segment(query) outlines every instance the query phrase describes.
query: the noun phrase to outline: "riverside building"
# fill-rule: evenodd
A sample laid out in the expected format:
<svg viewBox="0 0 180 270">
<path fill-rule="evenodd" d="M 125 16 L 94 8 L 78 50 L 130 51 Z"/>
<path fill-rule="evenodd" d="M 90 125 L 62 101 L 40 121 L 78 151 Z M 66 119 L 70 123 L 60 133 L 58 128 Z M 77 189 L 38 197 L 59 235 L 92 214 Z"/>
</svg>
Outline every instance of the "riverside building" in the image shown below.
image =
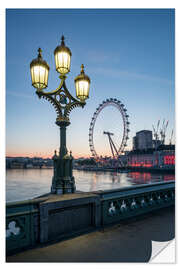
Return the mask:
<svg viewBox="0 0 180 270">
<path fill-rule="evenodd" d="M 153 148 L 152 131 L 148 130 L 142 130 L 138 132 L 137 131 L 136 136 L 133 137 L 133 150 L 144 150 L 151 149 Z"/>
<path fill-rule="evenodd" d="M 173 168 L 175 165 L 175 145 L 161 145 L 156 149 L 150 148 L 152 149 L 134 150 L 130 151 L 127 156 L 127 162 L 128 166 L 133 167 L 150 167 L 169 168 Z"/>
</svg>

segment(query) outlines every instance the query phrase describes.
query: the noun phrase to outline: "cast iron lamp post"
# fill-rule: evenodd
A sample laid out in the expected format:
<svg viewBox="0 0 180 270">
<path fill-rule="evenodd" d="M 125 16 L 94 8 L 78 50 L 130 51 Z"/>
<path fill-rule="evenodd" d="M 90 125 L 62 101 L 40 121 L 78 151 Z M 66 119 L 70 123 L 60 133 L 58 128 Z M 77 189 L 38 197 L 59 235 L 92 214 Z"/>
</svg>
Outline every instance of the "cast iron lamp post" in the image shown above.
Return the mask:
<svg viewBox="0 0 180 270">
<path fill-rule="evenodd" d="M 49 67 L 46 61 L 43 60 L 42 55 L 42 51 L 39 47 L 38 52 L 38 57 L 31 62 L 30 67 L 31 74 L 32 84 L 36 89 L 36 93 L 40 98 L 42 97 L 49 101 L 54 107 L 57 113 L 56 123 L 60 128 L 60 150 L 58 155 L 56 151 L 53 157 L 54 165 L 54 172 L 51 189 L 51 193 L 61 194 L 68 193 L 74 193 L 76 188 L 74 178 L 72 174 L 72 162 L 73 158 L 71 154 L 69 156 L 66 146 L 66 127 L 70 124 L 69 115 L 72 109 L 76 107 L 85 107 L 85 101 L 89 96 L 90 79 L 84 72 L 84 65 L 81 65 L 81 73 L 75 79 L 76 95 L 78 99 L 74 98 L 70 93 L 67 88 L 65 83 L 66 75 L 70 70 L 71 52 L 69 48 L 65 46 L 64 40 L 64 36 L 62 36 L 61 41 L 61 45 L 57 47 L 54 51 L 56 71 L 60 73 L 59 77 L 61 81 L 59 86 L 57 89 L 50 92 L 45 92 L 42 90 L 48 86 L 48 79 Z"/>
</svg>

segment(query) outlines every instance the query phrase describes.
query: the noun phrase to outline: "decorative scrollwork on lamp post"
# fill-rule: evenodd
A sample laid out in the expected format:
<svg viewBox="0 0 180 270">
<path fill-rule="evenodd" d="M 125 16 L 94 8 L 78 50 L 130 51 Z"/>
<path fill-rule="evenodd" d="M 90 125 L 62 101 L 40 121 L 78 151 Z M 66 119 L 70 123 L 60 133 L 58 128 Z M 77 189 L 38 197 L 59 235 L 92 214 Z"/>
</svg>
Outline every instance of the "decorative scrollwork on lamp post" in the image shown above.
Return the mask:
<svg viewBox="0 0 180 270">
<path fill-rule="evenodd" d="M 60 73 L 60 84 L 57 89 L 50 92 L 44 92 L 43 89 L 47 87 L 48 83 L 48 79 L 49 67 L 46 61 L 43 60 L 42 55 L 42 51 L 39 47 L 38 52 L 38 57 L 31 62 L 30 67 L 31 74 L 32 84 L 36 89 L 36 93 L 39 98 L 43 98 L 49 101 L 53 105 L 55 109 L 57 114 L 56 123 L 60 128 L 60 151 L 58 156 L 56 150 L 53 157 L 54 165 L 54 172 L 51 189 L 51 193 L 61 194 L 68 193 L 74 193 L 76 189 L 75 185 L 75 181 L 72 172 L 72 162 L 73 158 L 71 154 L 71 151 L 69 155 L 66 146 L 66 127 L 70 124 L 69 115 L 72 110 L 77 107 L 82 107 L 82 108 L 86 105 L 85 101 L 89 96 L 90 79 L 84 72 L 84 65 L 81 65 L 81 72 L 75 79 L 76 95 L 78 99 L 74 98 L 67 89 L 65 81 L 66 79 L 66 74 L 70 71 L 71 53 L 70 49 L 65 46 L 64 37 L 62 35 L 61 41 L 61 45 L 57 46 L 54 52 L 56 68 L 56 71 Z"/>
</svg>

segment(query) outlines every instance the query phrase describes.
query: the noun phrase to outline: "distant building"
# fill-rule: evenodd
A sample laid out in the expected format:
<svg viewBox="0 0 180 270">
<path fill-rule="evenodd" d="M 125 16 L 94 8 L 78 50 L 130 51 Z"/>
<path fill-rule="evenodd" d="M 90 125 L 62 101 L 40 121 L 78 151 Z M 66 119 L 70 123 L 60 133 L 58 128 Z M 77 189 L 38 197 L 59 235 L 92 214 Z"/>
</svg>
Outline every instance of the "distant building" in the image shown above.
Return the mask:
<svg viewBox="0 0 180 270">
<path fill-rule="evenodd" d="M 148 130 L 143 130 L 138 132 L 137 131 L 136 136 L 133 137 L 133 150 L 144 150 L 151 149 L 153 148 L 152 135 L 152 131 Z"/>
<path fill-rule="evenodd" d="M 135 135 L 133 138 L 133 150 L 137 150 L 138 148 L 137 137 Z"/>
<path fill-rule="evenodd" d="M 169 167 L 171 168 L 175 166 L 175 145 L 161 145 L 156 149 L 138 150 L 134 150 L 130 152 L 129 153 L 127 156 L 127 162 L 128 166 L 133 167 L 161 167 L 165 168 Z"/>
<path fill-rule="evenodd" d="M 11 169 L 23 169 L 24 168 L 24 164 L 23 163 L 13 162 L 10 166 Z"/>
<path fill-rule="evenodd" d="M 33 168 L 33 165 L 32 164 L 28 164 L 27 163 L 26 168 Z"/>
<path fill-rule="evenodd" d="M 164 166 L 168 167 L 171 166 L 175 166 L 175 145 L 160 145 L 154 153 L 155 157 L 156 155 L 155 161 L 156 159 L 156 165 L 161 167 Z"/>
<path fill-rule="evenodd" d="M 7 169 L 16 168 L 37 168 L 48 167 L 48 168 L 53 166 L 53 160 L 48 158 L 46 159 L 40 158 L 34 157 L 36 158 L 22 157 L 6 157 L 6 167 Z"/>
</svg>

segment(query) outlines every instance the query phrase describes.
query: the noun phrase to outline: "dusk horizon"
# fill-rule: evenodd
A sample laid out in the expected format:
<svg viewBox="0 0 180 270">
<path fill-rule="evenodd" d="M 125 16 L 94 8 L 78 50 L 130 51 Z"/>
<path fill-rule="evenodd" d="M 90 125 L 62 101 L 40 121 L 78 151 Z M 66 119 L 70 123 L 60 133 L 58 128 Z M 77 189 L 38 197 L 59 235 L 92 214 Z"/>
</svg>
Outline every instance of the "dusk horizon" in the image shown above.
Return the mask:
<svg viewBox="0 0 180 270">
<path fill-rule="evenodd" d="M 72 51 L 71 71 L 67 75 L 66 84 L 72 95 L 75 96 L 74 78 L 80 73 L 81 64 L 84 64 L 85 72 L 91 79 L 89 98 L 84 108 L 78 108 L 72 111 L 70 115 L 71 125 L 67 127 L 67 148 L 75 158 L 92 156 L 89 147 L 89 126 L 94 113 L 99 105 L 108 98 L 115 98 L 123 103 L 127 109 L 130 123 L 130 132 L 126 150 L 132 150 L 132 139 L 139 130 L 152 130 L 152 125 L 156 126 L 160 119 L 160 126 L 168 121 L 168 125 L 165 143 L 169 144 L 172 131 L 175 127 L 175 110 L 174 53 L 174 9 L 59 9 L 6 9 L 6 156 L 47 157 L 51 158 L 56 150 L 60 148 L 60 134 L 59 127 L 55 124 L 56 116 L 54 109 L 47 101 L 38 98 L 32 85 L 30 74 L 30 62 L 37 57 L 37 50 L 41 46 L 43 59 L 47 61 L 50 67 L 48 86 L 46 92 L 56 89 L 60 83 L 59 76 L 55 69 L 54 49 L 60 44 L 62 33 L 65 37 L 65 43 Z M 110 147 L 103 131 L 107 130 L 114 133 L 114 140 L 118 145 L 121 140 L 123 125 L 121 116 L 117 110 L 111 107 L 107 107 L 101 113 L 96 122 L 94 137 L 95 147 L 99 155 L 110 155 Z M 175 144 L 174 136 L 171 143 Z"/>
</svg>

